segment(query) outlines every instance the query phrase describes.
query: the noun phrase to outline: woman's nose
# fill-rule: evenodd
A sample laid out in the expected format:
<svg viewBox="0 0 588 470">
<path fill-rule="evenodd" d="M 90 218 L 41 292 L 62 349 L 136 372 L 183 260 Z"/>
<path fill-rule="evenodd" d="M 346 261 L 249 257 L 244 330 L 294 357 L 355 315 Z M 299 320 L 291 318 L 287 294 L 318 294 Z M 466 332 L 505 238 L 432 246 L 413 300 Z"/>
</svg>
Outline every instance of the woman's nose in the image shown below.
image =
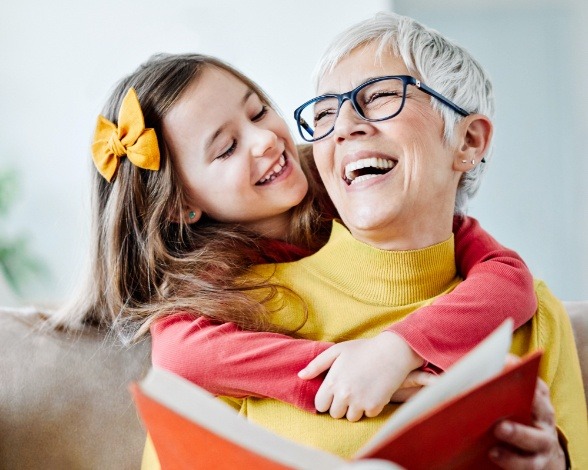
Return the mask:
<svg viewBox="0 0 588 470">
<path fill-rule="evenodd" d="M 334 136 L 336 141 L 340 142 L 344 140 L 369 134 L 372 127 L 371 123 L 361 118 L 355 110 L 350 100 L 346 100 L 341 106 L 334 125 Z"/>
</svg>

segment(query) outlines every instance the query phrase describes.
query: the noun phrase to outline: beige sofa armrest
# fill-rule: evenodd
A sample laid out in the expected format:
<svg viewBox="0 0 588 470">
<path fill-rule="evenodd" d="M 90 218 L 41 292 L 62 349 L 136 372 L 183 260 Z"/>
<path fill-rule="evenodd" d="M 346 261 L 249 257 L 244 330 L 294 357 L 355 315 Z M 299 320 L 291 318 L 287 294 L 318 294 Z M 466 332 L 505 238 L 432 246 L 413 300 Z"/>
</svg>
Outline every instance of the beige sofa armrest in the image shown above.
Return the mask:
<svg viewBox="0 0 588 470">
<path fill-rule="evenodd" d="M 150 343 L 145 342 L 126 349 L 96 331 L 76 334 L 39 330 L 39 315 L 33 311 L 3 309 L 0 313 L 0 468 L 13 469 L 98 469 L 139 469 L 146 436 L 128 390 L 128 383 L 143 376 L 150 365 Z"/>
</svg>

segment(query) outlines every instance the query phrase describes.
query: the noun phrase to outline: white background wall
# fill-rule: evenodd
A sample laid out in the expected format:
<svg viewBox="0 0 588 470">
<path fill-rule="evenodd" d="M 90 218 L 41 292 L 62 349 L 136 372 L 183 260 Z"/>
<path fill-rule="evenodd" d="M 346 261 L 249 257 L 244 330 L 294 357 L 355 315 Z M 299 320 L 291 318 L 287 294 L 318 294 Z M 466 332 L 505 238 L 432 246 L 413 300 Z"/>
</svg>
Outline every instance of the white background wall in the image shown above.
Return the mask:
<svg viewBox="0 0 588 470">
<path fill-rule="evenodd" d="M 258 81 L 280 105 L 288 119 L 296 105 L 313 94 L 308 77 L 328 41 L 344 27 L 395 5 L 398 12 L 410 14 L 468 47 L 490 71 L 495 81 L 498 105 L 495 161 L 471 211 L 501 242 L 520 251 L 536 275 L 546 279 L 558 296 L 567 299 L 588 299 L 588 160 L 583 137 L 588 135 L 588 121 L 586 114 L 588 71 L 587 33 L 579 25 L 588 23 L 586 2 L 453 0 L 449 1 L 368 0 L 298 0 L 292 3 L 267 0 L 170 0 L 166 2 L 143 0 L 89 2 L 74 0 L 39 2 L 24 0 L 4 5 L 0 19 L 0 169 L 11 167 L 20 172 L 21 184 L 18 201 L 8 219 L 0 221 L 9 231 L 28 234 L 35 253 L 47 263 L 53 276 L 47 282 L 28 285 L 26 300 L 47 303 L 60 302 L 73 287 L 87 248 L 89 214 L 88 189 L 90 162 L 89 145 L 96 117 L 115 82 L 154 53 L 194 51 L 217 55 L 233 64 Z"/>
<path fill-rule="evenodd" d="M 470 206 L 470 214 L 478 218 L 491 233 L 504 244 L 517 250 L 527 262 L 535 276 L 544 279 L 560 298 L 572 300 L 588 299 L 588 149 L 586 143 L 588 127 L 588 2 L 581 0 L 445 0 L 441 2 L 434 0 L 395 0 L 396 11 L 413 17 L 438 30 L 468 48 L 490 73 L 494 83 L 496 102 L 494 159 L 479 193 Z"/>
</svg>

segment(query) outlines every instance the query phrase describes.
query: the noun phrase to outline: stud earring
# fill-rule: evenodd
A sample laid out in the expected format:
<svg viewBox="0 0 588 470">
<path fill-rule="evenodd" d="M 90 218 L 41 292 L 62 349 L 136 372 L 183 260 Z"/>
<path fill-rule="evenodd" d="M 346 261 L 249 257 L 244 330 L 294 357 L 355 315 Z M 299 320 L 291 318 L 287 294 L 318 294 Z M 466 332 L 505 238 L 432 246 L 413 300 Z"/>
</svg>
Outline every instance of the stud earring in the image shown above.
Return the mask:
<svg viewBox="0 0 588 470">
<path fill-rule="evenodd" d="M 192 220 L 196 217 L 196 215 L 194 211 L 190 211 L 188 215 L 189 219 Z"/>
<path fill-rule="evenodd" d="M 463 160 L 461 161 L 463 164 L 467 163 L 467 160 Z"/>
<path fill-rule="evenodd" d="M 472 166 L 473 165 L 475 165 L 475 161 L 473 158 L 471 161 Z"/>
</svg>

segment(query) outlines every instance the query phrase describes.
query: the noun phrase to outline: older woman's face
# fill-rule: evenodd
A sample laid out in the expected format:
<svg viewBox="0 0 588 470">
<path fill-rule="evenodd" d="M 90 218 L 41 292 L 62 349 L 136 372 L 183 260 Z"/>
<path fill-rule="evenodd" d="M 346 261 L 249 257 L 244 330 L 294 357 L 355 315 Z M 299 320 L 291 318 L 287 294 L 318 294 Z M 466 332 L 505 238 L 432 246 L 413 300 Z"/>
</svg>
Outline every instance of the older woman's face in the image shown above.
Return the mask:
<svg viewBox="0 0 588 470">
<path fill-rule="evenodd" d="M 326 187 L 343 221 L 357 239 L 384 249 L 418 249 L 444 240 L 450 237 L 456 190 L 461 173 L 454 170 L 454 151 L 443 142 L 443 121 L 431 106 L 429 97 L 411 85 L 407 90 L 406 103 L 401 113 L 390 121 L 368 122 L 359 118 L 349 102 L 345 102 L 337 119 L 334 132 L 327 138 L 314 144 L 314 154 L 318 169 Z M 384 54 L 380 61 L 376 56 L 374 45 L 367 45 L 356 49 L 321 80 L 318 93 L 344 93 L 371 78 L 386 75 L 410 75 L 402 60 L 390 54 Z M 388 171 L 363 169 L 353 174 L 353 169 L 363 164 L 394 168 Z M 345 177 L 346 171 L 354 176 L 371 172 L 377 176 L 350 181 Z"/>
</svg>

